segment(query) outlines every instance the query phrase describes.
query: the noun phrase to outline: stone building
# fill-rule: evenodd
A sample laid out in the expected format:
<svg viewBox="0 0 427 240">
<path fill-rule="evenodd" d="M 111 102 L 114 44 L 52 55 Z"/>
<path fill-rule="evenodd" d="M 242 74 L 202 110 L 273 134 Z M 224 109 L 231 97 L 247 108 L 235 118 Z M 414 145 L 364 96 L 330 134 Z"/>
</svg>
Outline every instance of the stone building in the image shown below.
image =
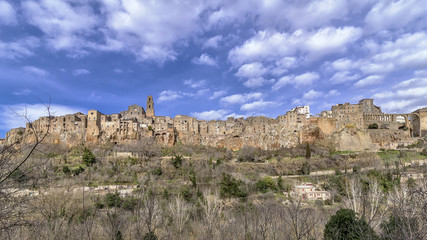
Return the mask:
<svg viewBox="0 0 427 240">
<path fill-rule="evenodd" d="M 136 120 L 140 122 L 141 121 L 146 117 L 146 113 L 144 109 L 140 106 L 135 104 L 133 105 L 128 106 L 128 110 L 124 111 L 123 110 L 120 114 L 124 120 Z"/>
<path fill-rule="evenodd" d="M 423 137 L 427 136 L 427 108 L 422 108 L 411 113 L 411 119 L 413 126 L 413 136 L 416 137 Z"/>
<path fill-rule="evenodd" d="M 316 189 L 313 184 L 309 183 L 305 183 L 305 184 L 295 186 L 291 194 L 294 197 L 300 198 L 302 200 L 326 200 L 331 198 L 331 194 L 327 191 L 322 191 L 316 190 Z"/>
<path fill-rule="evenodd" d="M 65 143 L 69 145 L 81 144 L 82 142 L 93 143 L 100 141 L 133 141 L 145 137 L 153 137 L 161 143 L 172 145 L 177 141 L 192 144 L 203 144 L 211 146 L 228 147 L 236 150 L 246 145 L 268 149 L 274 149 L 301 144 L 304 140 L 315 138 L 318 134 L 310 135 L 306 129 L 320 129 L 322 133 L 329 135 L 345 126 L 354 126 L 360 128 L 367 128 L 367 124 L 374 122 L 383 125 L 399 127 L 406 126 L 411 130 L 416 137 L 427 135 L 427 108 L 418 110 L 410 114 L 388 114 L 382 113 L 380 108 L 373 104 L 373 99 L 363 99 L 356 104 L 345 103 L 332 106 L 330 111 L 323 111 L 315 117 L 310 116 L 310 110 L 309 106 L 296 107 L 275 119 L 262 116 L 249 117 L 245 119 L 229 117 L 225 120 L 199 120 L 193 117 L 182 115 L 177 115 L 173 118 L 168 116 L 154 116 L 154 103 L 152 95 L 147 97 L 147 109 L 135 104 L 130 105 L 127 110 L 121 112 L 108 115 L 95 110 L 90 110 L 87 114 L 79 113 L 56 117 L 42 117 L 23 128 L 18 130 L 11 130 L 7 135 L 6 141 L 21 132 L 28 133 L 31 126 L 40 133 L 50 128 L 50 141 L 54 143 Z"/>
<path fill-rule="evenodd" d="M 280 124 L 283 125 L 288 128 L 293 128 L 301 126 L 307 123 L 307 121 L 310 117 L 310 110 L 309 106 L 298 106 L 300 107 L 296 107 L 289 111 L 287 111 L 285 115 L 279 115 L 277 119 Z"/>
<path fill-rule="evenodd" d="M 153 117 L 155 116 L 154 103 L 153 98 L 151 95 L 147 97 L 147 104 L 146 113 L 147 117 Z"/>
</svg>

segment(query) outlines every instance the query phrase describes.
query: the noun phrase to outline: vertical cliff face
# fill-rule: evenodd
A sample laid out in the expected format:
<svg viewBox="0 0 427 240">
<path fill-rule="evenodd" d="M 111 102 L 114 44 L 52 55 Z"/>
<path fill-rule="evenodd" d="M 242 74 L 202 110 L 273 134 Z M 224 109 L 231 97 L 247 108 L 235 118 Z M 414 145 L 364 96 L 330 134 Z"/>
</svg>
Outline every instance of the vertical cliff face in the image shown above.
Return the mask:
<svg viewBox="0 0 427 240">
<path fill-rule="evenodd" d="M 361 130 L 356 128 L 348 128 L 346 127 L 332 134 L 331 138 L 336 150 L 339 151 L 355 151 L 372 150 L 376 150 L 377 146 L 373 145 L 373 143 L 370 134 L 366 131 Z"/>
<path fill-rule="evenodd" d="M 409 131 L 399 130 L 377 129 L 369 129 L 363 130 L 355 128 L 347 128 L 347 127 L 333 133 L 330 138 L 337 151 L 353 151 L 374 150 L 378 150 L 379 148 L 392 149 L 396 149 L 399 144 L 403 144 L 407 142 L 411 141 L 410 135 Z"/>
</svg>

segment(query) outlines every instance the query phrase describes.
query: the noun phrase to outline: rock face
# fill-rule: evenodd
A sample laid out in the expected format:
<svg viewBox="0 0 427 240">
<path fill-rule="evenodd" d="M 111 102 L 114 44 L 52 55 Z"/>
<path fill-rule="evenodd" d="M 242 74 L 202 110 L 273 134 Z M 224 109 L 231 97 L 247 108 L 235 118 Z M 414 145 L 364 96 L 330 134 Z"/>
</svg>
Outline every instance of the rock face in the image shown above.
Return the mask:
<svg viewBox="0 0 427 240">
<path fill-rule="evenodd" d="M 399 130 L 377 129 L 373 129 L 363 130 L 352 127 L 352 128 L 346 127 L 342 129 L 333 133 L 330 137 L 335 148 L 339 151 L 353 151 L 374 150 L 378 150 L 379 148 L 392 149 L 396 149 L 399 144 L 404 144 L 407 142 L 412 142 L 408 131 Z"/>
<path fill-rule="evenodd" d="M 233 150 L 238 150 L 245 146 L 251 146 L 263 149 L 278 149 L 282 147 L 289 147 L 296 146 L 300 141 L 300 136 L 299 131 L 289 131 L 288 129 L 280 128 L 273 128 L 263 133 L 245 133 L 245 132 L 237 134 L 224 134 L 220 135 L 212 134 L 205 135 L 191 134 L 184 132 L 178 132 L 177 137 L 177 141 L 184 143 L 198 145 L 203 145 L 215 147 L 227 148 Z"/>
<path fill-rule="evenodd" d="M 331 138 L 334 146 L 337 151 L 357 151 L 370 150 L 374 150 L 377 148 L 373 143 L 370 134 L 366 131 L 361 130 L 353 127 L 349 128 L 346 127 L 332 134 Z"/>
</svg>

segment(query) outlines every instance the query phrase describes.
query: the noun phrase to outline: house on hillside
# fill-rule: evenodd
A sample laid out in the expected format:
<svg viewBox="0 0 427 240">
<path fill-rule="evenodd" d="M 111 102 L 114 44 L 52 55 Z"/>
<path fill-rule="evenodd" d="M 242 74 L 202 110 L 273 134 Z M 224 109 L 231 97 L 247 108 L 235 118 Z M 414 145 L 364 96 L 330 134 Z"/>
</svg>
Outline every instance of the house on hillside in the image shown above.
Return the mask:
<svg viewBox="0 0 427 240">
<path fill-rule="evenodd" d="M 295 186 L 292 192 L 291 191 L 291 196 L 294 197 L 298 198 L 302 200 L 326 200 L 331 198 L 331 194 L 327 191 L 322 191 L 316 190 L 313 184 L 311 183 L 306 183 L 304 184 Z"/>
</svg>

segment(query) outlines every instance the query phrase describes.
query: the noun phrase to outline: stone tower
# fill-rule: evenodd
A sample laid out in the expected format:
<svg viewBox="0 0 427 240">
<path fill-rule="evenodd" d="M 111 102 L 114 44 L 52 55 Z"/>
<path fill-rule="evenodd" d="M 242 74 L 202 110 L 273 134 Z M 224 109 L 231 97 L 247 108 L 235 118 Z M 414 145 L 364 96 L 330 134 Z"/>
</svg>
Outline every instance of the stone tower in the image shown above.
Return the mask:
<svg viewBox="0 0 427 240">
<path fill-rule="evenodd" d="M 154 105 L 153 98 L 152 96 L 148 96 L 147 100 L 146 115 L 148 117 L 154 117 L 155 115 Z"/>
</svg>

